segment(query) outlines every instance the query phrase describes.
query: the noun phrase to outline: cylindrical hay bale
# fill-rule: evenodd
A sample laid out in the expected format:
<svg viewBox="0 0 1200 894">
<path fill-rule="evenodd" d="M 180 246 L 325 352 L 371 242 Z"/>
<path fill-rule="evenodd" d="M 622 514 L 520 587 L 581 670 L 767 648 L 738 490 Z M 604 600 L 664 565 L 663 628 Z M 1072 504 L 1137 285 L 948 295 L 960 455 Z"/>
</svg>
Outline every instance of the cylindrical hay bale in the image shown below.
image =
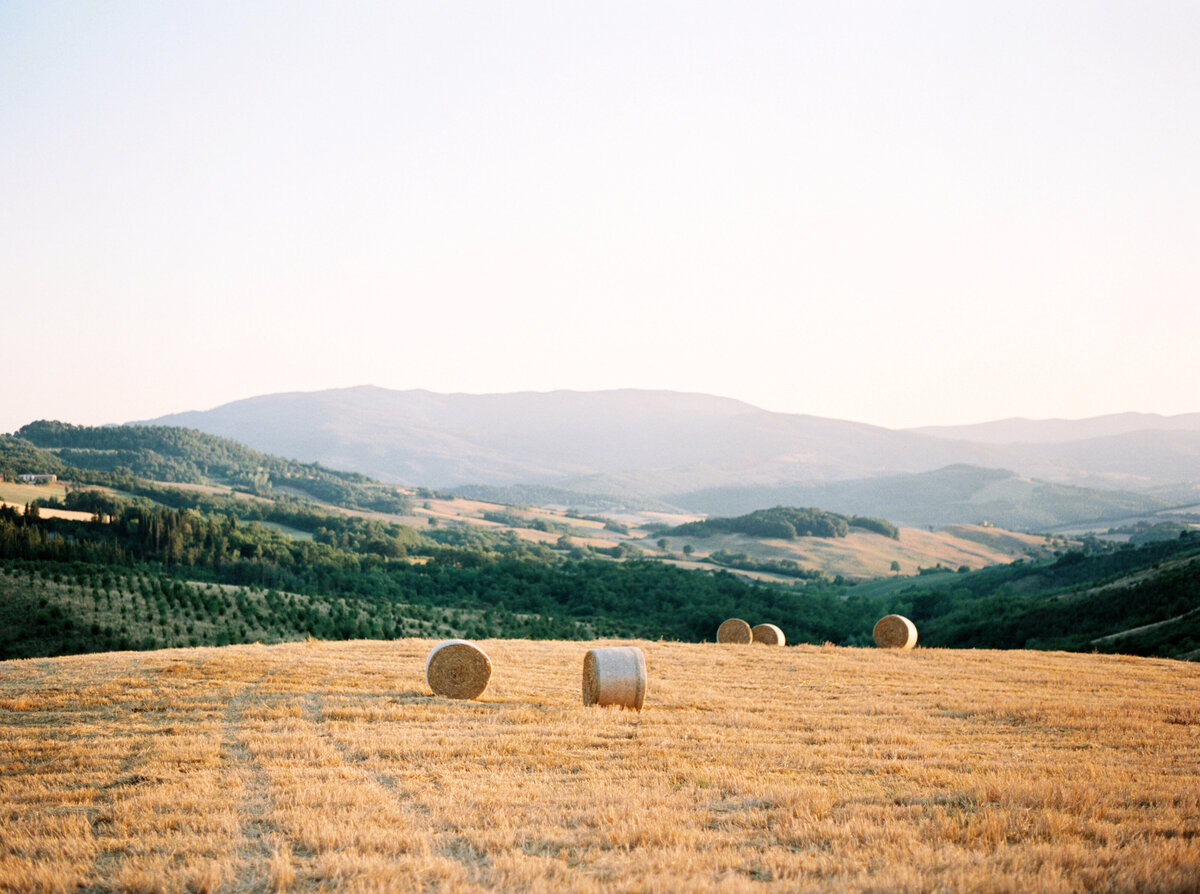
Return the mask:
<svg viewBox="0 0 1200 894">
<path fill-rule="evenodd" d="M 582 682 L 583 705 L 614 705 L 641 710 L 644 700 L 646 688 L 646 671 L 644 655 L 639 647 L 609 647 L 590 650 L 584 655 Z"/>
<path fill-rule="evenodd" d="M 717 643 L 750 644 L 753 639 L 752 629 L 748 622 L 735 618 L 724 621 L 719 627 L 717 633 Z"/>
<path fill-rule="evenodd" d="M 785 644 L 785 637 L 782 631 L 778 626 L 771 624 L 760 624 L 752 627 L 752 636 L 753 642 L 769 645 L 776 645 L 781 646 Z"/>
<path fill-rule="evenodd" d="M 478 646 L 463 640 L 446 640 L 439 644 L 429 653 L 426 663 L 426 680 L 435 695 L 458 699 L 474 699 L 482 693 L 488 684 L 492 671 L 492 665 L 488 656 Z"/>
<path fill-rule="evenodd" d="M 908 618 L 894 614 L 882 617 L 874 626 L 873 633 L 874 641 L 879 648 L 912 649 L 917 643 L 917 631 L 915 625 Z"/>
</svg>

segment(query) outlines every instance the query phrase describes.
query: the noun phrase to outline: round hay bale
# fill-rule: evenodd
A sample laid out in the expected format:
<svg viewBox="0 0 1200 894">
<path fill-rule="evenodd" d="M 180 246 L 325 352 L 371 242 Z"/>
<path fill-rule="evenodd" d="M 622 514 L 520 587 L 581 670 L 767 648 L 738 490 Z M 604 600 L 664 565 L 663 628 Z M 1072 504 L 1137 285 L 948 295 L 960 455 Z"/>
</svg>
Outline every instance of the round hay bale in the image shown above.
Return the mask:
<svg viewBox="0 0 1200 894">
<path fill-rule="evenodd" d="M 876 645 L 881 648 L 912 649 L 917 643 L 917 631 L 915 625 L 908 618 L 895 614 L 882 617 L 874 626 L 873 635 Z"/>
<path fill-rule="evenodd" d="M 771 624 L 760 624 L 752 627 L 752 636 L 753 642 L 769 645 L 776 645 L 781 646 L 785 644 L 785 637 L 782 631 L 778 626 Z"/>
<path fill-rule="evenodd" d="M 717 633 L 717 643 L 723 643 L 748 644 L 752 642 L 753 638 L 751 625 L 744 620 L 734 618 L 724 621 L 719 627 Z"/>
<path fill-rule="evenodd" d="M 492 671 L 492 665 L 488 656 L 477 645 L 458 639 L 442 641 L 429 653 L 426 663 L 426 680 L 435 695 L 458 699 L 474 699 L 482 693 L 488 684 Z"/>
<path fill-rule="evenodd" d="M 584 706 L 601 705 L 616 705 L 640 711 L 644 701 L 646 686 L 646 672 L 644 655 L 639 647 L 609 647 L 590 650 L 584 655 L 582 682 L 582 696 Z"/>
</svg>

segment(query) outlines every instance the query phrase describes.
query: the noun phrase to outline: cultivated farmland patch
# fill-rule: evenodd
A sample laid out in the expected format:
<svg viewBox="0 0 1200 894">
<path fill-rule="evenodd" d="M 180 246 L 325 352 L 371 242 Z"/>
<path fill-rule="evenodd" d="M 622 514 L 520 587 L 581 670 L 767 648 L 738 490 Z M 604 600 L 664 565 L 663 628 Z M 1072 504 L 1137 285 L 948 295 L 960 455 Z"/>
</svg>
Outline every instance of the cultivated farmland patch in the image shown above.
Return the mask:
<svg viewBox="0 0 1200 894">
<path fill-rule="evenodd" d="M 567 891 L 1190 890 L 1200 873 L 1200 714 L 1200 680 L 1189 663 L 1118 656 L 925 649 L 905 651 L 805 646 L 767 648 L 642 642 L 647 680 L 642 712 L 582 705 L 580 666 L 587 649 L 631 643 L 482 640 L 495 670 L 485 692 L 473 702 L 434 697 L 423 678 L 432 639 L 294 643 L 0 662 L 0 890 L 550 890 Z"/>
</svg>

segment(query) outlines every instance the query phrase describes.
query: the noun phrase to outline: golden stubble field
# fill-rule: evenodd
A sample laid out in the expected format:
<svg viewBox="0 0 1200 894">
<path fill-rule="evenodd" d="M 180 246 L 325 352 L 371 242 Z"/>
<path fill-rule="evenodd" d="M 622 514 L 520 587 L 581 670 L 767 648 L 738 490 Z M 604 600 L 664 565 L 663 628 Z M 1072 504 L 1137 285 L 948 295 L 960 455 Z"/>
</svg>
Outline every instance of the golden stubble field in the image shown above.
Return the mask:
<svg viewBox="0 0 1200 894">
<path fill-rule="evenodd" d="M 582 655 L 596 643 L 483 641 L 496 670 L 481 700 L 461 703 L 430 696 L 422 666 L 433 640 L 395 642 L 301 643 L 116 654 L 0 663 L 0 889 L 68 891 L 360 890 L 365 891 L 1196 891 L 1200 882 L 1200 669 L 1194 664 L 1114 656 L 922 649 L 906 653 L 863 649 L 642 643 L 650 678 L 643 712 L 581 706 Z"/>
<path fill-rule="evenodd" d="M 43 499 L 60 499 L 66 495 L 66 488 L 62 483 L 40 484 L 25 484 L 0 481 L 0 506 L 7 506 L 22 512 L 27 503 Z M 40 509 L 41 514 L 45 517 L 62 518 L 79 521 L 88 521 L 94 516 L 90 513 L 53 509 Z"/>
</svg>

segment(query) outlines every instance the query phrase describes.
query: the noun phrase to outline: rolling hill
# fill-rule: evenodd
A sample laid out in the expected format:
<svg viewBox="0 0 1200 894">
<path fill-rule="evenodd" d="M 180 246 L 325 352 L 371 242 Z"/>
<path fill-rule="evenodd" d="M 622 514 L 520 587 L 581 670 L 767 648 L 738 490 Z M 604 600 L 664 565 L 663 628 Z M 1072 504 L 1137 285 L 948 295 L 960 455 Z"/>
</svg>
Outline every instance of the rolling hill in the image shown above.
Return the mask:
<svg viewBox="0 0 1200 894">
<path fill-rule="evenodd" d="M 230 438 L 271 453 L 363 472 L 381 480 L 444 488 L 465 484 L 552 483 L 589 492 L 596 490 L 596 476 L 614 476 L 610 489 L 653 495 L 665 489 L 679 490 L 678 481 L 716 483 L 775 480 L 781 477 L 826 479 L 935 468 L 961 453 L 961 448 L 925 436 L 818 417 L 771 413 L 735 400 L 697 394 L 637 390 L 471 395 L 389 390 L 366 386 L 318 392 L 269 395 L 235 402 L 207 411 L 175 414 L 152 420 L 152 424 L 185 426 Z M 992 455 L 987 447 L 971 454 L 979 459 Z"/>
<path fill-rule="evenodd" d="M 174 484 L 223 485 L 258 493 L 276 488 L 349 507 L 399 512 L 407 505 L 393 487 L 384 486 L 359 473 L 339 471 L 313 463 L 304 464 L 259 452 L 232 440 L 189 429 L 170 426 L 80 426 L 45 420 L 28 424 L 0 442 L 0 474 L 13 475 L 28 471 L 69 475 L 81 480 L 105 480 L 105 474 L 166 481 Z M 85 473 L 100 473 L 98 478 Z"/>
<path fill-rule="evenodd" d="M 1075 420 L 1055 419 L 1036 420 L 1023 418 L 1013 418 L 969 425 L 920 427 L 907 430 L 912 432 L 936 437 L 991 444 L 1045 444 L 1089 440 L 1149 431 L 1200 431 L 1200 412 L 1173 416 L 1130 412 Z"/>
<path fill-rule="evenodd" d="M 1016 530 L 1048 531 L 1060 526 L 1091 522 L 1107 522 L 1160 512 L 1178 504 L 1178 500 L 1189 495 L 1183 490 L 1172 498 L 1121 490 L 1088 488 L 1026 478 L 1007 470 L 955 465 L 929 472 L 813 484 L 734 486 L 667 495 L 663 499 L 688 510 L 712 514 L 736 514 L 771 505 L 812 505 L 836 512 L 883 517 L 904 525 L 989 524 Z"/>
<path fill-rule="evenodd" d="M 90 427 L 39 421 L 0 442 L 0 469 L 52 471 L 81 483 L 106 483 L 170 506 L 238 513 L 238 517 L 311 538 L 315 530 L 341 527 L 327 515 L 369 514 L 376 522 L 406 527 L 409 546 L 420 529 L 427 537 L 509 537 L 541 547 L 560 545 L 564 537 L 568 549 L 619 551 L 623 554 L 646 554 L 693 568 L 696 559 L 717 561 L 723 551 L 746 557 L 735 565 L 743 573 L 772 581 L 779 577 L 769 568 L 749 567 L 756 562 L 796 561 L 800 567 L 854 579 L 888 573 L 893 561 L 907 571 L 938 565 L 978 567 L 1040 552 L 1040 537 L 1007 550 L 979 550 L 976 544 L 945 533 L 917 536 L 910 528 L 904 539 L 881 544 L 866 531 L 857 531 L 837 545 L 816 546 L 808 542 L 772 543 L 751 539 L 717 545 L 696 540 L 696 555 L 682 562 L 677 553 L 657 547 L 656 524 L 676 525 L 693 519 L 662 503 L 589 517 L 570 509 L 533 509 L 527 499 L 519 509 L 489 501 L 456 498 L 448 494 L 382 485 L 358 473 L 343 473 L 314 464 L 302 464 L 254 451 L 226 439 L 192 430 L 160 426 Z M 43 510 L 47 515 L 61 512 L 45 497 L 65 495 L 41 490 Z M 19 488 L 22 503 L 39 495 L 38 488 Z M 71 499 L 82 508 L 87 496 L 79 493 Z M 162 476 L 159 483 L 137 480 Z M 64 457 L 84 467 L 66 466 Z"/>
<path fill-rule="evenodd" d="M 831 509 L 893 516 L 912 524 L 965 523 L 992 516 L 999 524 L 1036 528 L 1149 512 L 1196 499 L 1200 473 L 1200 431 L 1194 415 L 1164 418 L 1134 414 L 1074 422 L 1009 421 L 991 426 L 902 431 L 812 416 L 768 412 L 735 400 L 698 394 L 637 390 L 470 395 L 390 390 L 368 387 L 260 396 L 201 412 L 180 413 L 154 420 L 156 424 L 183 425 L 234 439 L 269 453 L 361 472 L 381 480 L 442 489 L 480 487 L 471 494 L 504 500 L 505 490 L 546 496 L 535 502 L 593 507 L 675 505 L 706 512 L 752 509 L 797 502 L 796 494 L 817 493 L 809 503 Z M 965 465 L 1003 472 L 1011 481 L 1002 485 L 980 482 L 973 494 L 946 504 L 919 492 L 931 479 L 901 479 Z M 900 491 L 918 495 L 916 500 L 897 500 Z M 1012 438 L 1042 437 L 1040 444 Z"/>
<path fill-rule="evenodd" d="M 36 486 L 0 483 L 0 500 L 16 487 L 17 505 L 0 507 L 0 657 L 302 638 L 394 637 L 418 632 L 536 638 L 617 635 L 704 640 L 726 616 L 771 616 L 792 641 L 859 643 L 881 613 L 912 613 L 930 642 L 1020 647 L 1036 640 L 1053 648 L 1117 650 L 1181 657 L 1196 651 L 1200 538 L 1180 522 L 1136 533 L 1143 546 L 1020 534 L 970 524 L 936 532 L 895 527 L 886 521 L 793 506 L 708 522 L 658 513 L 603 517 L 572 511 L 481 503 L 431 491 L 408 491 L 251 452 L 210 435 L 162 427 L 88 428 L 45 423 L 32 433 L 70 443 L 55 451 L 13 437 L 0 441 L 0 464 L 29 461 L 55 465 L 76 480 L 41 486 L 47 496 L 26 507 Z M 127 467 L 75 469 L 63 465 L 62 454 L 103 466 L 125 461 L 189 478 L 208 468 L 236 484 L 151 482 Z M 340 506 L 296 496 L 297 477 L 318 482 L 350 486 Z M 362 508 L 361 501 L 391 495 L 405 514 Z M 1082 608 L 1077 595 L 1085 590 L 1096 595 Z"/>
</svg>

